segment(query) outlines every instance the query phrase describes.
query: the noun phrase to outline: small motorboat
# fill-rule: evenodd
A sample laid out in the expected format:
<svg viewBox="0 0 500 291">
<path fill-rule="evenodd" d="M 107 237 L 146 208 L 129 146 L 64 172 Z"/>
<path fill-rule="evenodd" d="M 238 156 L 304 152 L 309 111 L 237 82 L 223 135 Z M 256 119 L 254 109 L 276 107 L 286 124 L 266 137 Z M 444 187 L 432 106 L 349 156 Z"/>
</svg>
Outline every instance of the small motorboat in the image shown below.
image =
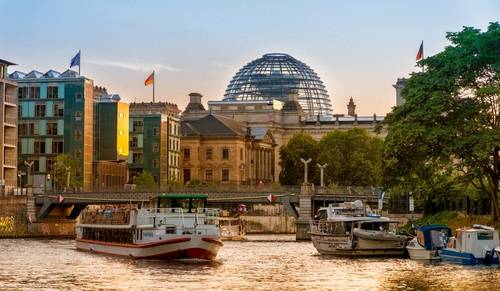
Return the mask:
<svg viewBox="0 0 500 291">
<path fill-rule="evenodd" d="M 421 226 L 417 228 L 416 235 L 408 244 L 406 248 L 407 248 L 410 258 L 416 260 L 440 260 L 439 250 L 445 247 L 449 238 L 451 237 L 451 229 L 443 225 L 427 225 L 425 226 Z"/>
<path fill-rule="evenodd" d="M 470 228 L 457 229 L 457 233 L 456 237 L 452 237 L 448 240 L 447 247 L 440 250 L 439 254 L 442 260 L 448 262 L 466 265 L 473 265 L 482 264 L 486 265 L 495 264 L 499 264 L 499 255 L 497 250 L 499 246 L 499 241 L 498 232 L 492 227 L 477 224 Z"/>
<path fill-rule="evenodd" d="M 221 240 L 245 240 L 245 236 L 246 232 L 243 220 L 241 216 L 235 217 L 224 217 L 220 216 L 218 220 L 221 234 Z"/>
</svg>

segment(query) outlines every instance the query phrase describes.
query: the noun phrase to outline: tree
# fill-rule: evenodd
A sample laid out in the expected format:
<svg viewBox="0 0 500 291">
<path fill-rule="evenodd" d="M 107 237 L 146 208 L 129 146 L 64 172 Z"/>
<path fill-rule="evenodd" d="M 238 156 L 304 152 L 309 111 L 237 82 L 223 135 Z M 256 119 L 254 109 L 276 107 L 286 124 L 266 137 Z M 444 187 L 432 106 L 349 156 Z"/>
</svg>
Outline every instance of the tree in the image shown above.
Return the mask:
<svg viewBox="0 0 500 291">
<path fill-rule="evenodd" d="M 406 101 L 403 105 L 397 107 L 387 116 L 385 121 L 388 127 L 388 134 L 385 141 L 384 166 L 385 181 L 392 186 L 403 181 L 414 184 L 437 175 L 448 175 L 448 179 L 459 179 L 465 183 L 469 183 L 487 195 L 491 199 L 493 220 L 498 221 L 500 213 L 499 196 L 500 162 L 500 25 L 492 22 L 485 32 L 467 26 L 460 32 L 448 33 L 447 37 L 451 44 L 438 54 L 418 62 L 426 71 L 412 74 L 405 84 L 402 94 Z"/>
<path fill-rule="evenodd" d="M 147 171 L 144 170 L 138 175 L 134 177 L 134 181 L 137 190 L 153 190 L 157 187 L 157 183 L 154 180 L 154 178 L 152 174 Z"/>
<path fill-rule="evenodd" d="M 77 176 L 77 173 L 79 165 L 78 161 L 73 159 L 70 155 L 66 154 L 59 154 L 56 158 L 55 165 L 54 163 L 53 173 L 48 173 L 54 175 L 55 183 L 57 189 L 62 189 L 67 188 L 68 184 L 68 177 L 69 179 L 69 188 L 80 188 L 83 184 L 81 178 Z"/>
<path fill-rule="evenodd" d="M 280 183 L 283 185 L 298 185 L 304 182 L 304 166 L 300 159 L 301 158 L 307 159 L 312 157 L 312 161 L 308 167 L 308 177 L 313 178 L 316 166 L 318 150 L 318 143 L 311 135 L 300 133 L 294 135 L 287 144 L 281 147 L 280 152 L 280 163 L 281 167 L 280 178 Z"/>
<path fill-rule="evenodd" d="M 381 166 L 383 142 L 380 138 L 371 136 L 365 129 L 356 128 L 346 131 L 342 131 L 336 130 L 329 133 L 322 138 L 319 144 L 319 152 L 318 160 L 322 163 L 329 163 L 325 170 L 325 177 L 327 182 L 332 182 L 338 185 L 353 186 L 361 186 L 378 185 L 381 181 Z"/>
</svg>

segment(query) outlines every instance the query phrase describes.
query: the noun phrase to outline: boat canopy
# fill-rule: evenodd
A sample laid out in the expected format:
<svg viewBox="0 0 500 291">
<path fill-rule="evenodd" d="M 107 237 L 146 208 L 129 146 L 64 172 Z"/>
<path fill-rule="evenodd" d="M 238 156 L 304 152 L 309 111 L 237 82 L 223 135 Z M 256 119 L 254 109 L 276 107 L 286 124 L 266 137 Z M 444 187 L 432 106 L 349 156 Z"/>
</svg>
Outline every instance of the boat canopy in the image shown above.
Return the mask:
<svg viewBox="0 0 500 291">
<path fill-rule="evenodd" d="M 443 234 L 445 234 L 447 238 L 451 237 L 452 233 L 451 234 L 451 229 L 443 225 L 436 224 L 423 226 L 418 227 L 417 232 L 417 237 L 418 243 L 424 247 L 428 250 L 436 249 L 436 247 L 441 247 L 441 244 L 446 242 L 441 242 L 440 240 Z"/>
</svg>

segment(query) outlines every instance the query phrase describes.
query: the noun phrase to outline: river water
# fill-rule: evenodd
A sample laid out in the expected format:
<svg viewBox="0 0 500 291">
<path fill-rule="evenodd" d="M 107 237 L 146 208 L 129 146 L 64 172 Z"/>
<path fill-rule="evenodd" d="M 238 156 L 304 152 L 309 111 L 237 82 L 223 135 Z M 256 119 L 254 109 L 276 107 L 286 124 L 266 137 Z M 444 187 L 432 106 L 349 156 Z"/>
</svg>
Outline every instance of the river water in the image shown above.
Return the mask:
<svg viewBox="0 0 500 291">
<path fill-rule="evenodd" d="M 142 261 L 76 251 L 73 240 L 0 240 L 0 290 L 39 289 L 66 290 L 73 289 L 93 290 L 98 289 L 129 290 L 286 290 L 461 290 L 500 290 L 500 267 L 467 267 L 440 263 L 432 264 L 397 258 L 359 259 L 339 258 L 319 255 L 310 242 L 294 242 L 290 236 L 253 236 L 244 242 L 226 242 L 215 262 L 185 261 L 166 262 L 162 261 Z"/>
</svg>

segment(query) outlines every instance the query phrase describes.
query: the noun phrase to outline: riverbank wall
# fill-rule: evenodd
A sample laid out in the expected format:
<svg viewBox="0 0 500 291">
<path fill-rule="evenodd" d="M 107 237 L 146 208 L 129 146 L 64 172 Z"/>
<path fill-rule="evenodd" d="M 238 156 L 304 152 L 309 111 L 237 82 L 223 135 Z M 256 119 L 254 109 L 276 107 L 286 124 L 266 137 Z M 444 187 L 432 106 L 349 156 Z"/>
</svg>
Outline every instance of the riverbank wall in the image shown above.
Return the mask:
<svg viewBox="0 0 500 291">
<path fill-rule="evenodd" d="M 23 196 L 8 196 L 0 197 L 0 238 L 27 238 L 31 237 L 35 238 L 44 237 L 48 238 L 53 237 L 75 237 L 75 223 L 76 222 L 56 217 L 52 217 L 38 222 L 35 215 L 36 211 L 33 200 L 27 196 Z"/>
</svg>

